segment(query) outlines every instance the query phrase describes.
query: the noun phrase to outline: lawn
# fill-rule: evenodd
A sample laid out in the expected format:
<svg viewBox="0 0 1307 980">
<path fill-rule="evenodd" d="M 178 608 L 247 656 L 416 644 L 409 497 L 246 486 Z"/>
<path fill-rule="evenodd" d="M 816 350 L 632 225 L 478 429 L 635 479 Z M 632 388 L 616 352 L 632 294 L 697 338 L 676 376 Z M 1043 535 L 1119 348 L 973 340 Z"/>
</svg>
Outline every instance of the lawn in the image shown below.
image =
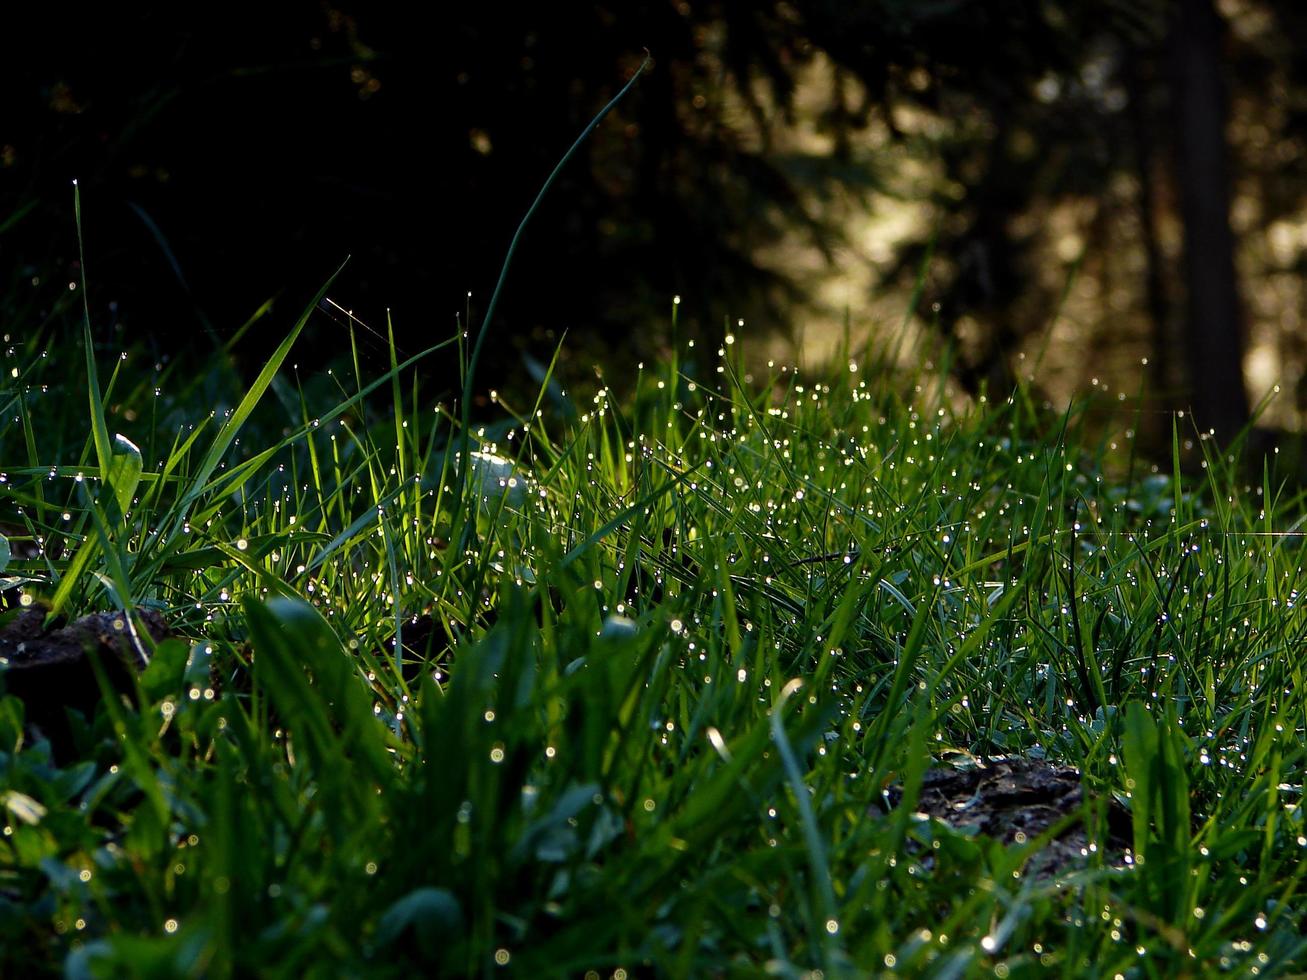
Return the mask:
<svg viewBox="0 0 1307 980">
<path fill-rule="evenodd" d="M 1300 492 L 1277 478 L 1272 459 L 1256 482 L 1237 456 L 1175 423 L 1174 459 L 1156 466 L 1134 450 L 1134 403 L 1100 393 L 1057 415 L 1023 389 L 986 401 L 949 398 L 944 367 L 891 368 L 883 350 L 847 350 L 824 375 L 751 363 L 744 336 L 677 346 L 628 390 L 566 394 L 552 376 L 522 405 L 499 397 L 466 427 L 422 387 L 428 358 L 470 358 L 459 336 L 369 375 L 356 348 L 351 367 L 301 376 L 290 352 L 303 331 L 331 329 L 308 308 L 253 382 L 240 383 L 219 357 L 204 371 L 97 344 L 89 320 L 67 341 L 9 339 L 4 361 L 3 510 L 7 631 L 24 618 L 42 628 L 103 611 L 118 631 L 80 664 L 99 696 L 80 714 L 12 696 L 0 700 L 0 972 L 7 976 L 350 975 L 862 975 L 870 973 L 1013 976 L 1051 969 L 1084 976 L 1276 973 L 1303 966 L 1303 729 Z M 990 836 L 964 800 L 932 813 L 924 798 L 948 775 L 992 771 L 1006 763 L 1073 771 L 1074 801 L 1032 835 Z M 9 643 L 2 684 L 33 651 Z"/>
</svg>

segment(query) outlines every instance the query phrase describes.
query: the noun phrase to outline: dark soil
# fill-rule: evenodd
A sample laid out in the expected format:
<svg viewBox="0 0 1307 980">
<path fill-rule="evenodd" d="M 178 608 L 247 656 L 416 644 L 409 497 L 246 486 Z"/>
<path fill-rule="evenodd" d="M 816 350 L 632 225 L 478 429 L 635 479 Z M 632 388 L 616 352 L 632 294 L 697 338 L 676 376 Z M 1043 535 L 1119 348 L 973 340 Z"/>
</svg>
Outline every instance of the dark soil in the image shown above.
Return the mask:
<svg viewBox="0 0 1307 980">
<path fill-rule="evenodd" d="M 1083 816 L 1085 797 L 1079 770 L 1038 759 L 992 759 L 987 762 L 959 768 L 936 768 L 926 772 L 916 810 L 958 829 L 968 828 L 1009 845 L 1021 845 L 1032 841 L 1066 818 Z M 1082 819 L 1074 819 L 1030 860 L 1028 872 L 1044 876 L 1084 866 L 1089 843 Z M 1114 799 L 1107 800 L 1108 839 L 1105 843 L 1110 861 L 1118 864 L 1131 838 L 1130 814 Z M 891 802 L 897 806 L 902 791 L 891 791 Z"/>
<path fill-rule="evenodd" d="M 382 643 L 383 651 L 388 658 L 395 658 L 398 644 L 402 676 L 407 683 L 416 684 L 424 671 L 430 672 L 435 666 L 448 663 L 450 656 L 448 638 L 430 614 L 423 613 L 408 620 L 403 626 L 401 643 L 398 636 L 392 635 Z"/>
<path fill-rule="evenodd" d="M 101 690 L 92 665 L 92 656 L 98 658 L 108 682 L 119 694 L 132 691 L 131 674 L 145 666 L 135 648 L 123 613 L 94 613 L 57 628 L 45 630 L 45 609 L 33 607 L 19 611 L 0 628 L 0 689 L 24 701 L 26 723 L 50 739 L 57 759 L 71 749 L 71 733 L 65 709 L 74 709 L 90 720 L 101 699 Z M 139 620 L 156 644 L 171 633 L 160 615 L 152 610 L 138 610 Z"/>
</svg>

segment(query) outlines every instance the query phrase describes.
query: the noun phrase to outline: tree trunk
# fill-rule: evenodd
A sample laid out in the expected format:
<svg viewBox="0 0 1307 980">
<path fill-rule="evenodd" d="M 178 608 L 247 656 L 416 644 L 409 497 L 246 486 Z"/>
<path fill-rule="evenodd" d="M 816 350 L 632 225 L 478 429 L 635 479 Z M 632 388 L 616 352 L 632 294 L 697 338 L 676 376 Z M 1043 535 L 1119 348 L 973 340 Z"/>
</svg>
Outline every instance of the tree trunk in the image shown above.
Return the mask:
<svg viewBox="0 0 1307 980">
<path fill-rule="evenodd" d="M 1155 131 L 1157 114 L 1148 102 L 1150 92 L 1155 86 L 1156 78 L 1145 78 L 1143 53 L 1131 49 L 1126 55 L 1124 74 L 1129 97 L 1129 124 L 1139 191 L 1137 202 L 1141 241 L 1145 262 L 1144 297 L 1152 331 L 1149 375 L 1152 385 L 1151 402 L 1163 404 L 1173 401 L 1178 377 L 1184 372 L 1175 364 L 1176 332 L 1167 285 L 1167 264 L 1163 254 L 1157 222 L 1158 204 L 1157 184 L 1158 151 Z"/>
<path fill-rule="evenodd" d="M 1172 39 L 1175 75 L 1176 164 L 1184 230 L 1184 269 L 1188 306 L 1185 338 L 1192 409 L 1200 430 L 1214 429 L 1220 438 L 1230 439 L 1249 421 L 1249 406 L 1242 373 L 1243 339 L 1242 307 L 1234 263 L 1234 238 L 1229 219 L 1231 198 L 1226 139 L 1227 106 L 1220 45 L 1224 26 L 1212 0 L 1180 0 Z"/>
</svg>

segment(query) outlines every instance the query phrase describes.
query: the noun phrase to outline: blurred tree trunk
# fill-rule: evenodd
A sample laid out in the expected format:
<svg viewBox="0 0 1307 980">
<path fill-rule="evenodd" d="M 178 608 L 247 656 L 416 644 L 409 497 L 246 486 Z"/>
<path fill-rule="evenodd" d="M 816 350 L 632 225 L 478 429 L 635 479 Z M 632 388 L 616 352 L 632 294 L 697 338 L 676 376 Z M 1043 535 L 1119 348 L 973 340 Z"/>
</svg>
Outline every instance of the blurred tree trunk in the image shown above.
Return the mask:
<svg viewBox="0 0 1307 980">
<path fill-rule="evenodd" d="M 1243 338 L 1242 308 L 1234 262 L 1234 238 L 1230 223 L 1231 194 L 1225 131 L 1227 120 L 1226 92 L 1221 70 L 1223 24 L 1212 0 L 1180 0 L 1172 38 L 1175 77 L 1174 100 L 1178 184 L 1184 229 L 1184 270 L 1187 299 L 1186 339 L 1191 406 L 1200 429 L 1213 428 L 1223 439 L 1233 437 L 1249 420 L 1249 407 L 1242 374 Z"/>
<path fill-rule="evenodd" d="M 1130 129 L 1139 193 L 1137 202 L 1141 241 L 1145 262 L 1145 303 L 1152 329 L 1152 347 L 1149 364 L 1154 397 L 1165 402 L 1172 400 L 1179 372 L 1175 363 L 1176 331 L 1167 287 L 1166 260 L 1162 250 L 1157 220 L 1158 208 L 1158 148 L 1155 135 L 1156 115 L 1148 100 L 1156 78 L 1145 78 L 1143 54 L 1135 48 L 1125 54 L 1124 77 L 1129 95 Z"/>
</svg>

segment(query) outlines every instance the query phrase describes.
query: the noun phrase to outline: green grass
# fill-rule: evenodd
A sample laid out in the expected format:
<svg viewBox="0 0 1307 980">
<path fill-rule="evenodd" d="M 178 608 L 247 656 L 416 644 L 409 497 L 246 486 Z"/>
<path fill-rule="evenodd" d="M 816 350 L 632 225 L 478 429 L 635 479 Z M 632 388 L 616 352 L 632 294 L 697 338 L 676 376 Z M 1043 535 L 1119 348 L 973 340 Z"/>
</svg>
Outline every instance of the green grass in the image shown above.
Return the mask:
<svg viewBox="0 0 1307 980">
<path fill-rule="evenodd" d="M 1204 466 L 1180 478 L 1133 451 L 1131 412 L 1093 399 L 1053 417 L 1025 392 L 978 404 L 946 400 L 939 370 L 892 371 L 871 352 L 850 352 L 828 377 L 748 364 L 743 342 L 690 346 L 643 372 L 631 392 L 497 402 L 467 428 L 422 388 L 424 357 L 456 357 L 455 338 L 415 361 L 301 376 L 288 352 L 300 332 L 327 329 L 304 315 L 249 389 L 236 388 L 226 367 L 194 370 L 84 344 L 11 343 L 3 362 L 0 506 L 12 553 L 2 574 L 54 613 L 159 608 L 179 634 L 152 650 L 135 701 L 111 698 L 77 730 L 78 758 L 55 765 L 46 742 L 24 738 L 19 701 L 0 699 L 0 973 L 7 976 L 386 975 L 823 975 L 1175 975 L 1303 969 L 1304 733 L 1300 536 L 1303 495 L 1274 475 L 1247 486 L 1235 456 L 1195 439 Z M 1081 867 L 1048 877 L 1022 872 L 1045 840 L 1011 848 L 912 814 L 924 770 L 968 754 L 1042 756 L 1082 768 L 1090 848 Z M 1134 845 L 1125 857 L 1106 848 L 1106 803 L 1113 795 L 1131 809 Z M 430 622 L 417 652 L 385 643 Z M 887 807 L 888 789 L 903 789 L 907 806 Z M 1177 421 L 1175 463 L 1188 437 Z"/>
</svg>

